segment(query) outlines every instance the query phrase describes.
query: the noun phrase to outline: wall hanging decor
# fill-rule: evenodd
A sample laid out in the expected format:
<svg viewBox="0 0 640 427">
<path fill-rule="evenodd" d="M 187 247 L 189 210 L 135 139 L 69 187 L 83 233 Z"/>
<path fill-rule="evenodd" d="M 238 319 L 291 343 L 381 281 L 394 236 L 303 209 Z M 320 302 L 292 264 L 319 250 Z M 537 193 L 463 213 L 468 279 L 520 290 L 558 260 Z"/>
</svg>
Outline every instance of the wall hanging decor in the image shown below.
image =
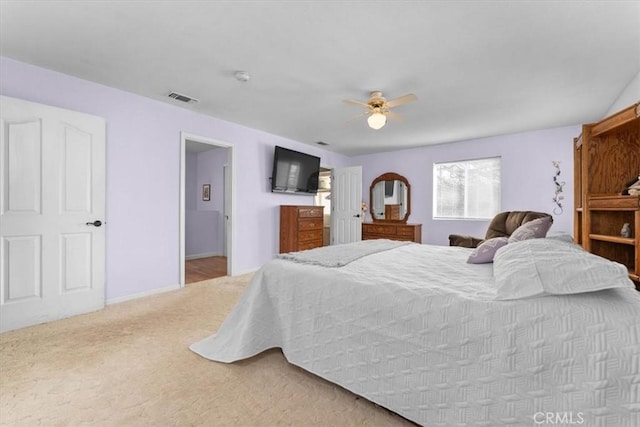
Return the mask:
<svg viewBox="0 0 640 427">
<path fill-rule="evenodd" d="M 553 177 L 553 181 L 555 185 L 555 194 L 553 198 L 553 202 L 557 205 L 553 210 L 553 213 L 560 216 L 563 212 L 562 200 L 564 199 L 563 192 L 563 188 L 565 184 L 565 181 L 560 181 L 559 178 L 561 174 L 560 165 L 560 161 L 551 161 L 556 171 Z"/>
</svg>

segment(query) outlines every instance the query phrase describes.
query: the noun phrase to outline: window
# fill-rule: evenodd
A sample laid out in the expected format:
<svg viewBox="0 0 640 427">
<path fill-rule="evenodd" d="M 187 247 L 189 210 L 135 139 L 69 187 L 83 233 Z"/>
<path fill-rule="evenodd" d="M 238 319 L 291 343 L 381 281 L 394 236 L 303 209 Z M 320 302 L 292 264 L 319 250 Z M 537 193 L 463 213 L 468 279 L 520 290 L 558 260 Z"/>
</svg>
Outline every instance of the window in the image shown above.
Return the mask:
<svg viewBox="0 0 640 427">
<path fill-rule="evenodd" d="M 433 170 L 434 178 L 434 193 L 433 214 L 434 218 L 476 219 L 490 219 L 500 212 L 501 204 L 501 157 L 490 158 L 444 163 L 436 163 Z"/>
</svg>

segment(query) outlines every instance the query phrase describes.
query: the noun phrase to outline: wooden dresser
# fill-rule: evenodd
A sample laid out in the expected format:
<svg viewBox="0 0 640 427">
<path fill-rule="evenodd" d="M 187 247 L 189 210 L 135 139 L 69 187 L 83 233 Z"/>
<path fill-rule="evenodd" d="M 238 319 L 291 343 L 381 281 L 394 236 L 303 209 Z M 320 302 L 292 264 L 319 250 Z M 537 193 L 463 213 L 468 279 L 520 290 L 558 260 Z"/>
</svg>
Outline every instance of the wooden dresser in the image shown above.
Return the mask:
<svg viewBox="0 0 640 427">
<path fill-rule="evenodd" d="M 323 246 L 323 224 L 324 206 L 302 206 L 280 205 L 280 253 L 299 251 Z"/>
<path fill-rule="evenodd" d="M 362 240 L 377 239 L 388 239 L 395 240 L 412 241 L 417 243 L 421 243 L 422 228 L 422 224 L 391 223 L 377 222 L 372 223 L 368 222 L 364 222 L 362 225 Z"/>
</svg>

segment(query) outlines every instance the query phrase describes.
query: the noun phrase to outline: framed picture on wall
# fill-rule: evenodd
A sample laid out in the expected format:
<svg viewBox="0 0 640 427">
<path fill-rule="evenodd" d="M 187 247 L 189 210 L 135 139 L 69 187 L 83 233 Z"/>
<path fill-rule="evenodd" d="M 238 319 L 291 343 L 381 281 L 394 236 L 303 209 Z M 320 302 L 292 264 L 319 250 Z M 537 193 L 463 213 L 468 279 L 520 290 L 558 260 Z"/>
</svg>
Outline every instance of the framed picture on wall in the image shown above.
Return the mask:
<svg viewBox="0 0 640 427">
<path fill-rule="evenodd" d="M 205 201 L 210 201 L 210 184 L 204 184 L 203 187 L 202 196 L 202 200 Z"/>
</svg>

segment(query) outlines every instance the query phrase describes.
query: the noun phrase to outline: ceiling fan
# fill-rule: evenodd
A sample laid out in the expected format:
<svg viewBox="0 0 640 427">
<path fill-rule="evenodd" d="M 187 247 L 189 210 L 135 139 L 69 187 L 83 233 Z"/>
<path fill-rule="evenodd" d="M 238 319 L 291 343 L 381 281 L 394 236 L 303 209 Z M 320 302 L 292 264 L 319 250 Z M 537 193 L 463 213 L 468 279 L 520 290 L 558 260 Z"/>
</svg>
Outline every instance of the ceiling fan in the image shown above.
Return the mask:
<svg viewBox="0 0 640 427">
<path fill-rule="evenodd" d="M 351 104 L 366 108 L 368 111 L 355 117 L 350 120 L 366 115 L 370 115 L 367 119 L 369 127 L 376 130 L 381 129 L 386 123 L 387 117 L 394 119 L 402 119 L 402 116 L 392 111 L 391 108 L 410 102 L 417 100 L 417 97 L 413 94 L 407 94 L 389 101 L 386 100 L 381 91 L 371 91 L 369 100 L 366 103 L 353 100 L 343 100 L 344 103 Z"/>
</svg>

